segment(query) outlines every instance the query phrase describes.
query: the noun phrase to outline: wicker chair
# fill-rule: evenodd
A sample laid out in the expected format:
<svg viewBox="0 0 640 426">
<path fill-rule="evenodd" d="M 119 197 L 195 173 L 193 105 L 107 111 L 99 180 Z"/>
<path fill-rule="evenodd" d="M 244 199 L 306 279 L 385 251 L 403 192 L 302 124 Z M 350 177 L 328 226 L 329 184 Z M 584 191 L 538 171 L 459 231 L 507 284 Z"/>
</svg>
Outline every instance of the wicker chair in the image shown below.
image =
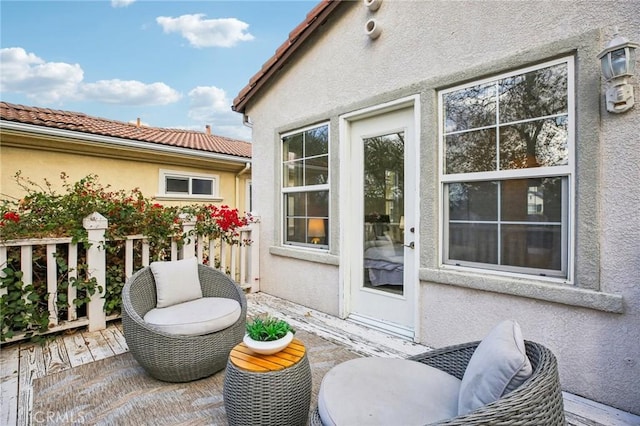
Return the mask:
<svg viewBox="0 0 640 426">
<path fill-rule="evenodd" d="M 147 312 L 156 307 L 156 288 L 152 272 L 149 267 L 145 267 L 132 276 L 123 287 L 122 296 L 122 320 L 124 335 L 130 351 L 139 364 L 154 378 L 169 382 L 186 382 L 209 376 L 225 368 L 230 350 L 242 340 L 245 332 L 247 303 L 243 291 L 228 277 L 221 272 L 207 266 L 198 264 L 198 273 L 204 297 L 221 297 L 235 299 L 241 304 L 241 314 L 239 320 L 232 326 L 214 333 L 198 336 L 189 336 L 170 334 L 154 329 L 144 322 L 143 317 Z"/>
<path fill-rule="evenodd" d="M 466 415 L 455 417 L 436 424 L 442 425 L 565 425 L 564 410 L 556 359 L 550 350 L 540 344 L 525 340 L 526 351 L 533 368 L 532 376 L 518 388 L 496 401 L 486 405 Z M 478 341 L 431 351 L 408 358 L 439 369 L 461 379 L 473 353 L 480 342 Z M 322 424 L 317 408 L 310 414 L 310 424 L 321 426 Z"/>
</svg>

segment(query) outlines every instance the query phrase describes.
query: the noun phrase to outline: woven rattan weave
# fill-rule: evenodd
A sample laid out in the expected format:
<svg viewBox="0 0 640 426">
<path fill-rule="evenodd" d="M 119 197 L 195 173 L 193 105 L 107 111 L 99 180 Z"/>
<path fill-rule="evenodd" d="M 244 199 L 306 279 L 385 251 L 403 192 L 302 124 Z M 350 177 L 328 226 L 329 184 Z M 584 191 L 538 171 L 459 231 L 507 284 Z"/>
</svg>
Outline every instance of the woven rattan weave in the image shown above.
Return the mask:
<svg viewBox="0 0 640 426">
<path fill-rule="evenodd" d="M 155 329 L 144 322 L 143 318 L 146 313 L 156 306 L 156 288 L 152 273 L 149 267 L 141 269 L 128 280 L 122 291 L 122 320 L 124 335 L 130 351 L 139 364 L 154 378 L 170 382 L 186 382 L 209 376 L 224 368 L 231 349 L 242 340 L 245 332 L 247 303 L 245 295 L 238 285 L 223 273 L 210 267 L 199 264 L 198 271 L 203 297 L 223 297 L 237 300 L 241 306 L 241 314 L 239 320 L 232 326 L 214 333 L 200 336 L 187 336 L 170 334 Z"/>
<path fill-rule="evenodd" d="M 496 401 L 480 408 L 464 416 L 459 416 L 436 424 L 442 425 L 565 425 L 563 401 L 558 375 L 556 358 L 547 348 L 537 343 L 526 341 L 526 352 L 533 367 L 532 376 L 518 388 Z M 409 358 L 442 370 L 458 378 L 462 379 L 469 361 L 479 342 L 472 342 L 465 344 L 447 347 L 431 351 Z M 314 426 L 323 424 L 316 408 L 311 414 L 309 423 Z M 392 402 L 388 400 L 387 404 L 391 406 Z"/>
<path fill-rule="evenodd" d="M 304 426 L 308 422 L 312 388 L 312 380 L 309 362 L 305 352 L 295 364 L 279 370 L 263 372 L 250 371 L 234 364 L 232 358 L 228 360 L 225 376 L 223 395 L 228 421 L 231 426 L 268 425 Z M 256 355 L 256 357 L 270 360 L 269 356 Z M 298 340 L 297 344 L 302 345 Z"/>
</svg>

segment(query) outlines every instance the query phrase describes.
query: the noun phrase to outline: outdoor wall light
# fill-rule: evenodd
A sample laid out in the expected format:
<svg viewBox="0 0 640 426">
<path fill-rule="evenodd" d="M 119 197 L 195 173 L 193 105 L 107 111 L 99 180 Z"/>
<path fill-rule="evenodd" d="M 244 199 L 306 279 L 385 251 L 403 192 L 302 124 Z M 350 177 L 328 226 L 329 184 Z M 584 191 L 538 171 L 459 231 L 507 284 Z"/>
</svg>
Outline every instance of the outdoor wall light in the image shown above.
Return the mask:
<svg viewBox="0 0 640 426">
<path fill-rule="evenodd" d="M 633 86 L 628 83 L 628 79 L 634 75 L 636 56 L 636 48 L 640 47 L 637 43 L 632 43 L 627 39 L 618 35 L 617 29 L 616 29 L 613 40 L 610 41 L 605 48 L 598 56 L 601 62 L 602 73 L 608 84 L 606 92 L 606 102 L 608 111 L 614 113 L 621 113 L 626 111 L 633 107 L 634 103 L 634 95 Z"/>
</svg>

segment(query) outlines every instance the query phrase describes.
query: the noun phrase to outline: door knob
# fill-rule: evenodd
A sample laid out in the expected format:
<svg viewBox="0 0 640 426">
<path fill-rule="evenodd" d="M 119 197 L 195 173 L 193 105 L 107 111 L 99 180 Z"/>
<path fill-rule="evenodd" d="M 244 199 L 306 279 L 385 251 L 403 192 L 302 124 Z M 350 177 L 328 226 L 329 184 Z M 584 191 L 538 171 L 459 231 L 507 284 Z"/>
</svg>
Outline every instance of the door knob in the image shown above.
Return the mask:
<svg viewBox="0 0 640 426">
<path fill-rule="evenodd" d="M 413 249 L 415 248 L 415 244 L 413 241 L 411 242 L 407 245 L 408 244 L 403 244 L 403 246 Z"/>
</svg>

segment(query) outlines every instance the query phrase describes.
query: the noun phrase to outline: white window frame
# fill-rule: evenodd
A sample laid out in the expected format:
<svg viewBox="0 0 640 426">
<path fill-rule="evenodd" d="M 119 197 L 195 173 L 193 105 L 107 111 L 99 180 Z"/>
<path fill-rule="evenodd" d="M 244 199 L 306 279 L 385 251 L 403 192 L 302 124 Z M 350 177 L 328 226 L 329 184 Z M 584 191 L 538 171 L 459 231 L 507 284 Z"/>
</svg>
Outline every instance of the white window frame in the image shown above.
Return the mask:
<svg viewBox="0 0 640 426">
<path fill-rule="evenodd" d="M 280 166 L 279 170 L 280 176 L 280 187 L 281 191 L 280 198 L 280 222 L 282 227 L 281 238 L 281 245 L 285 247 L 306 248 L 321 251 L 328 251 L 331 243 L 330 230 L 325 237 L 329 244 L 314 244 L 298 242 L 288 242 L 286 237 L 287 231 L 285 195 L 294 193 L 327 192 L 329 201 L 327 221 L 328 225 L 326 229 L 331 230 L 331 219 L 330 215 L 331 207 L 331 192 L 330 188 L 331 170 L 330 145 L 330 132 L 331 130 L 329 121 L 308 126 L 284 133 L 280 134 L 280 139 L 279 150 Z M 313 185 L 306 185 L 291 187 L 284 186 L 284 174 L 285 160 L 283 157 L 283 148 L 284 138 L 305 132 L 309 130 L 318 128 L 327 126 L 327 150 L 328 172 L 327 182 L 325 184 Z"/>
<path fill-rule="evenodd" d="M 493 76 L 488 78 L 475 80 L 464 84 L 438 91 L 438 137 L 439 213 L 439 248 L 438 252 L 440 268 L 471 272 L 482 272 L 498 275 L 532 278 L 567 283 L 573 283 L 574 271 L 573 254 L 575 250 L 575 167 L 576 157 L 575 134 L 576 125 L 575 108 L 575 56 L 568 56 Z M 549 67 L 565 63 L 567 67 L 568 119 L 568 164 L 559 166 L 503 170 L 484 172 L 445 174 L 444 105 L 444 96 L 448 93 Z M 552 276 L 544 274 L 539 269 L 500 265 L 476 264 L 469 262 L 457 262 L 447 259 L 448 249 L 448 221 L 449 201 L 446 197 L 445 185 L 450 183 L 518 179 L 539 178 L 556 177 L 566 178 L 566 192 L 563 191 L 562 208 L 563 227 L 567 227 L 562 240 L 562 265 L 566 268 L 562 272 L 565 276 Z"/>
<path fill-rule="evenodd" d="M 158 186 L 159 190 L 156 198 L 161 199 L 178 199 L 201 200 L 219 201 L 219 175 L 180 171 L 161 169 L 160 168 Z M 166 188 L 166 179 L 168 178 L 189 179 L 189 193 L 184 193 L 168 192 Z M 192 179 L 212 180 L 212 194 L 192 194 Z"/>
</svg>

